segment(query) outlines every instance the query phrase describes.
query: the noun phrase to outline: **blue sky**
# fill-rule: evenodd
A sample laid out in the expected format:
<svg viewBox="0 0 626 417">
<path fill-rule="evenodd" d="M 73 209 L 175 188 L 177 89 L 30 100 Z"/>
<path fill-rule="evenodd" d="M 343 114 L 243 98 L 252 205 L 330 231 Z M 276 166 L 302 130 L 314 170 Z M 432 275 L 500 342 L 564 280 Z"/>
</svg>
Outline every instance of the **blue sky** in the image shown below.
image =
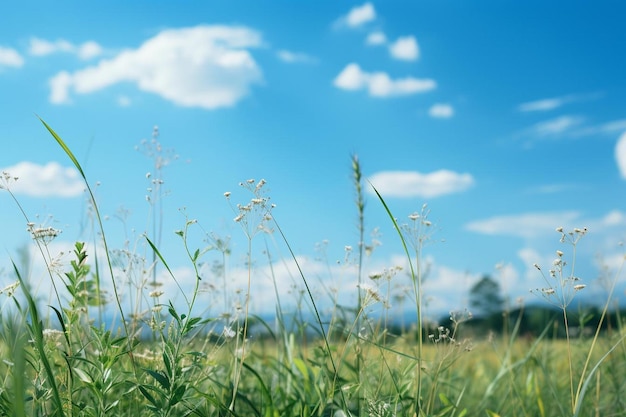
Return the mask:
<svg viewBox="0 0 626 417">
<path fill-rule="evenodd" d="M 169 164 L 163 168 L 163 237 L 160 247 L 186 289 L 193 280 L 176 231 L 190 218 L 197 219 L 204 232 L 232 239 L 228 293 L 245 286 L 244 259 L 248 245 L 223 192 L 232 191 L 231 202 L 245 204 L 251 197 L 237 184 L 248 179 L 265 180 L 276 218 L 321 298 L 324 286 L 335 288 L 347 303 L 356 292 L 354 268 L 346 259 L 345 247 L 359 245 L 349 156 L 357 153 L 365 177 L 375 184 L 401 223 L 427 203 L 432 234 L 423 256 L 429 271 L 424 290 L 433 314 L 466 307 L 468 288 L 484 273 L 496 275 L 510 299 L 538 300 L 527 290 L 545 286 L 533 263 L 549 266 L 559 249 L 571 256 L 571 246 L 560 244 L 556 227 L 589 229 L 579 244 L 575 270 L 593 298 L 604 293 L 596 279 L 605 266 L 616 276 L 625 252 L 618 244 L 626 237 L 626 96 L 623 18 L 626 6 L 617 2 L 477 2 L 425 1 L 345 2 L 241 1 L 219 2 L 112 1 L 102 5 L 38 2 L 3 7 L 0 29 L 0 167 L 20 179 L 10 187 L 34 223 L 63 231 L 50 246 L 64 252 L 75 239 L 90 239 L 83 188 L 70 162 L 36 118 L 38 114 L 59 133 L 76 155 L 96 191 L 111 246 L 143 252 L 141 234 L 151 230 L 152 206 L 145 201 L 155 175 L 154 161 L 142 152 L 142 140 L 151 141 L 154 125 Z M 366 274 L 406 265 L 398 239 L 381 205 L 366 184 L 366 237 L 377 227 L 381 244 L 366 262 Z M 23 217 L 6 192 L 0 195 L 0 210 L 6 284 L 13 280 L 6 270 L 9 257 L 30 240 Z M 273 310 L 273 290 L 262 236 L 255 237 L 252 254 L 258 269 L 251 294 L 256 310 Z M 287 304 L 301 283 L 278 236 L 272 266 Z M 408 282 L 404 272 L 392 279 L 394 291 L 403 291 Z M 209 306 L 223 299 L 208 290 L 202 302 Z M 180 298 L 165 276 L 165 297 Z M 200 228 L 191 238 L 192 247 L 204 245 Z M 326 241 L 325 262 L 315 248 Z M 218 256 L 209 252 L 208 264 Z"/>
</svg>

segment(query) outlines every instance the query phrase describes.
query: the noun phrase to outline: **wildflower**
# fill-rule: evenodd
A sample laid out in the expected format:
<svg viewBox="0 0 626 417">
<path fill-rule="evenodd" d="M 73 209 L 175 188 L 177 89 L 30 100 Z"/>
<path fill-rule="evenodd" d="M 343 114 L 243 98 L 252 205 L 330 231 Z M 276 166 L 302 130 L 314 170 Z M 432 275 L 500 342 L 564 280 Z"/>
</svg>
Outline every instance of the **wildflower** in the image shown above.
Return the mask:
<svg viewBox="0 0 626 417">
<path fill-rule="evenodd" d="M 382 301 L 382 298 L 376 288 L 370 285 L 366 284 L 361 284 L 356 286 L 366 291 L 366 298 L 370 298 L 378 302 Z"/>
<path fill-rule="evenodd" d="M 62 336 L 64 333 L 62 331 L 54 329 L 43 329 L 42 334 L 44 337 L 49 338 L 54 338 L 57 336 Z"/>
<path fill-rule="evenodd" d="M 573 287 L 575 291 L 579 291 L 585 288 L 587 286 L 584 284 L 576 284 L 578 285 L 574 285 Z"/>
<path fill-rule="evenodd" d="M 559 257 L 562 257 L 563 256 L 563 252 L 559 250 L 557 250 L 556 253 Z"/>
<path fill-rule="evenodd" d="M 225 198 L 229 198 L 231 194 L 231 192 L 226 192 L 223 194 Z"/>
<path fill-rule="evenodd" d="M 44 243 L 49 243 L 57 236 L 61 233 L 61 230 L 55 229 L 51 227 L 43 228 L 35 228 L 33 223 L 28 223 L 27 226 L 28 226 L 27 230 L 32 234 L 33 239 L 42 241 Z"/>
<path fill-rule="evenodd" d="M 418 219 L 419 217 L 420 219 L 420 215 L 416 212 L 412 213 L 412 214 L 408 216 L 410 220 L 414 221 Z"/>
<path fill-rule="evenodd" d="M 162 291 L 156 290 L 149 292 L 149 296 L 153 298 L 157 298 L 163 295 L 165 293 Z"/>
<path fill-rule="evenodd" d="M 384 273 L 385 272 L 374 272 L 369 274 L 369 278 L 373 280 L 377 280 L 383 277 Z"/>
<path fill-rule="evenodd" d="M 555 293 L 555 290 L 552 288 L 544 288 L 541 290 L 544 294 L 549 295 L 551 295 Z"/>
<path fill-rule="evenodd" d="M 225 326 L 223 329 L 223 334 L 225 338 L 231 339 L 235 337 L 236 336 L 236 332 L 229 326 Z"/>
<path fill-rule="evenodd" d="M 537 270 L 541 270 L 540 266 L 536 263 L 533 264 L 533 265 Z"/>
<path fill-rule="evenodd" d="M 563 229 L 564 231 L 563 227 L 557 227 L 556 230 L 557 232 L 562 233 L 563 233 Z"/>
<path fill-rule="evenodd" d="M 20 282 L 18 281 L 13 282 L 15 283 L 10 284 L 1 290 L 0 289 L 0 294 L 4 293 L 9 297 L 11 297 L 13 294 L 15 290 L 20 284 Z"/>
</svg>

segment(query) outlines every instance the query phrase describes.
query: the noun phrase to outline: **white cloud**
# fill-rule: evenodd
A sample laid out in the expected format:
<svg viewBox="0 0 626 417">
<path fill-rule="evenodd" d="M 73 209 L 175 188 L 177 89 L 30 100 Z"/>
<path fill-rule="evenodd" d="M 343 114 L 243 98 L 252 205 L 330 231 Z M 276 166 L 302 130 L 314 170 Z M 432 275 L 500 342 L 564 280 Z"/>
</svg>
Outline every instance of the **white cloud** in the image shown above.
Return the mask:
<svg viewBox="0 0 626 417">
<path fill-rule="evenodd" d="M 88 41 L 78 46 L 77 51 L 79 58 L 86 60 L 93 58 L 102 54 L 103 51 L 101 46 L 97 43 L 93 41 Z"/>
<path fill-rule="evenodd" d="M 66 103 L 70 101 L 69 96 L 69 90 L 73 83 L 72 76 L 66 71 L 62 71 L 48 81 L 51 89 L 50 97 L 49 98 L 50 102 L 57 104 Z"/>
<path fill-rule="evenodd" d="M 17 181 L 11 182 L 10 189 L 13 193 L 26 195 L 36 197 L 74 197 L 82 194 L 85 187 L 82 179 L 76 169 L 71 167 L 64 167 L 55 162 L 50 162 L 45 165 L 40 165 L 30 162 L 25 161 L 9 167 L 3 168 L 1 172 L 7 172 L 12 177 L 18 177 Z"/>
<path fill-rule="evenodd" d="M 608 135 L 613 134 L 620 132 L 626 131 L 626 119 L 618 119 L 611 121 L 607 122 L 596 125 L 588 126 L 577 129 L 572 132 L 571 131 L 571 135 L 576 137 L 593 135 L 602 134 Z"/>
<path fill-rule="evenodd" d="M 474 221 L 466 224 L 465 229 L 482 234 L 495 235 L 513 236 L 525 238 L 533 238 L 550 233 L 553 233 L 557 227 L 571 228 L 573 222 L 581 217 L 577 211 L 567 211 L 563 212 L 551 212 L 527 213 L 516 215 L 495 216 L 487 219 Z"/>
<path fill-rule="evenodd" d="M 619 119 L 593 125 L 585 124 L 585 117 L 579 116 L 565 115 L 541 122 L 527 128 L 517 133 L 516 137 L 524 137 L 528 138 L 527 146 L 535 140 L 544 139 L 571 139 L 599 135 L 613 135 L 619 132 L 626 131 L 626 119 Z"/>
<path fill-rule="evenodd" d="M 612 210 L 603 217 L 602 222 L 605 226 L 615 226 L 623 224 L 626 224 L 626 215 L 618 210 Z"/>
<path fill-rule="evenodd" d="M 124 50 L 114 58 L 101 61 L 96 65 L 71 73 L 61 72 L 51 79 L 51 103 L 69 103 L 71 94 L 89 94 L 119 83 L 128 82 L 135 83 L 140 90 L 156 94 L 180 106 L 210 109 L 232 106 L 248 94 L 251 84 L 260 82 L 262 78 L 261 70 L 246 48 L 257 47 L 262 44 L 261 36 L 256 31 L 243 27 L 201 25 L 189 28 L 164 30 L 135 49 Z"/>
<path fill-rule="evenodd" d="M 522 112 L 545 111 L 553 110 L 563 106 L 563 105 L 575 102 L 587 101 L 597 99 L 603 95 L 599 93 L 593 93 L 591 94 L 571 94 L 558 97 L 542 99 L 523 103 L 518 106 L 518 111 Z"/>
<path fill-rule="evenodd" d="M 418 79 L 411 77 L 396 79 L 391 79 L 387 73 L 381 72 L 368 73 L 364 71 L 355 63 L 351 63 L 345 67 L 341 73 L 334 79 L 334 84 L 337 88 L 354 91 L 363 89 L 367 89 L 370 96 L 381 98 L 415 94 L 429 91 L 436 88 L 436 82 L 431 79 Z"/>
<path fill-rule="evenodd" d="M 88 41 L 80 45 L 75 45 L 68 41 L 63 39 L 59 39 L 54 42 L 34 37 L 30 39 L 29 52 L 31 55 L 38 56 L 44 56 L 56 53 L 69 53 L 76 54 L 81 60 L 87 60 L 101 55 L 103 51 L 102 47 L 94 41 Z"/>
<path fill-rule="evenodd" d="M 555 109 L 563 105 L 565 101 L 563 98 L 553 98 L 551 99 L 544 99 L 531 102 L 523 103 L 518 106 L 518 110 L 522 112 L 539 111 L 546 111 Z"/>
<path fill-rule="evenodd" d="M 431 173 L 425 174 L 413 171 L 385 171 L 377 173 L 369 177 L 369 181 L 379 192 L 384 197 L 401 197 L 405 198 L 418 197 L 430 198 L 465 191 L 474 185 L 475 181 L 472 175 L 468 173 L 461 174 L 448 170 L 439 170 Z M 370 188 L 369 192 L 374 192 Z"/>
<path fill-rule="evenodd" d="M 31 55 L 38 56 L 44 56 L 59 52 L 73 52 L 74 48 L 74 45 L 67 41 L 62 39 L 53 42 L 38 38 L 30 38 L 29 52 Z"/>
<path fill-rule="evenodd" d="M 432 106 L 429 110 L 429 116 L 436 118 L 451 118 L 454 114 L 454 110 L 452 106 L 448 104 L 437 103 Z"/>
<path fill-rule="evenodd" d="M 626 180 L 626 133 L 623 133 L 618 140 L 615 149 L 615 156 L 618 168 L 622 178 Z"/>
<path fill-rule="evenodd" d="M 419 55 L 419 47 L 416 38 L 413 36 L 408 36 L 406 37 L 400 37 L 393 43 L 389 46 L 389 50 L 392 57 L 399 60 L 414 61 L 418 59 Z"/>
<path fill-rule="evenodd" d="M 23 66 L 24 60 L 20 54 L 15 50 L 11 48 L 0 47 L 0 67 L 5 66 L 18 68 Z"/>
<path fill-rule="evenodd" d="M 381 31 L 377 31 L 369 34 L 366 39 L 366 44 L 372 46 L 382 45 L 386 43 L 387 41 L 386 35 L 382 32 Z"/>
<path fill-rule="evenodd" d="M 554 119 L 538 123 L 531 127 L 531 131 L 536 134 L 542 136 L 558 135 L 563 133 L 582 123 L 584 119 L 582 117 L 574 116 L 561 116 Z"/>
<path fill-rule="evenodd" d="M 282 61 L 288 63 L 312 63 L 316 61 L 316 59 L 309 55 L 304 53 L 294 52 L 286 50 L 279 50 L 277 53 L 277 57 Z"/>
<path fill-rule="evenodd" d="M 355 7 L 351 9 L 347 15 L 341 18 L 336 23 L 341 26 L 346 25 L 351 28 L 355 28 L 363 25 L 376 19 L 376 13 L 374 7 L 372 3 L 367 2 L 360 6 Z"/>
</svg>

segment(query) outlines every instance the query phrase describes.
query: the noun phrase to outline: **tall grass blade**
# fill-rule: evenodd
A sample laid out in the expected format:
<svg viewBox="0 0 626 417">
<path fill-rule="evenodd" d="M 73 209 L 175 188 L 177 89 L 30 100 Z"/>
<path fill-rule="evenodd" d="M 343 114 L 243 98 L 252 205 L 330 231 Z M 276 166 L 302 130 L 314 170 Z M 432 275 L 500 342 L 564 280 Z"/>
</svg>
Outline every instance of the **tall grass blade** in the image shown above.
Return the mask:
<svg viewBox="0 0 626 417">
<path fill-rule="evenodd" d="M 45 353 L 43 334 L 43 326 L 38 314 L 38 310 L 35 302 L 18 269 L 15 263 L 11 260 L 14 271 L 19 281 L 27 301 L 29 308 L 29 312 L 31 319 L 30 327 L 34 344 L 42 364 L 44 367 L 48 381 L 52 391 L 52 399 L 57 409 L 55 414 L 61 417 L 65 417 L 63 405 L 60 395 L 55 376 L 48 358 Z"/>
<path fill-rule="evenodd" d="M 117 306 L 126 336 L 130 336 L 125 316 L 121 303 L 121 301 L 115 280 L 112 264 L 101 215 L 93 193 L 85 174 L 80 164 L 65 142 L 61 138 L 41 117 L 37 116 L 44 126 L 71 160 L 83 179 L 95 212 L 101 234 L 111 280 Z M 130 352 L 132 349 L 130 337 L 127 338 Z M 131 360 L 135 369 L 136 369 L 134 360 L 131 354 Z M 98 293 L 100 293 L 100 289 L 98 287 Z"/>
</svg>

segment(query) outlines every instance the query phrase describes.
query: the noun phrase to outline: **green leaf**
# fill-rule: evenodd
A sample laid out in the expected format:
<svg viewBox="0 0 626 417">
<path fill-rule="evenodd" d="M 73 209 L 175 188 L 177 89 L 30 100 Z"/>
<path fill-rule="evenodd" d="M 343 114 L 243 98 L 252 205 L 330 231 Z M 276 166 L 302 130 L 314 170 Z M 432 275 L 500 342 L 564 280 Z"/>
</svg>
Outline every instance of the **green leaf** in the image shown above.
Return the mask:
<svg viewBox="0 0 626 417">
<path fill-rule="evenodd" d="M 181 399 L 186 391 L 186 387 L 185 385 L 181 385 L 175 389 L 174 393 L 169 403 L 170 407 L 172 407 L 182 400 Z"/>
<path fill-rule="evenodd" d="M 37 116 L 42 123 L 49 132 L 54 138 L 74 164 L 76 168 L 79 172 L 86 183 L 86 177 L 82 168 L 77 159 L 66 144 L 60 137 L 41 117 Z"/>
<path fill-rule="evenodd" d="M 93 379 L 83 370 L 79 368 L 73 368 L 73 372 L 77 375 L 80 380 L 86 383 L 91 384 L 93 383 Z"/>
<path fill-rule="evenodd" d="M 169 378 L 164 374 L 163 373 L 158 371 L 154 371 L 146 369 L 146 372 L 152 376 L 162 387 L 164 389 L 167 391 L 169 390 L 171 385 L 170 384 Z"/>
<path fill-rule="evenodd" d="M 183 335 L 187 333 L 193 329 L 196 325 L 198 323 L 202 320 L 200 317 L 193 317 L 195 318 L 191 318 L 186 322 L 182 333 Z"/>
<path fill-rule="evenodd" d="M 155 399 L 148 391 L 144 386 L 140 385 L 138 387 L 141 392 L 144 396 L 154 407 L 155 411 L 161 410 L 161 406 Z"/>
</svg>

